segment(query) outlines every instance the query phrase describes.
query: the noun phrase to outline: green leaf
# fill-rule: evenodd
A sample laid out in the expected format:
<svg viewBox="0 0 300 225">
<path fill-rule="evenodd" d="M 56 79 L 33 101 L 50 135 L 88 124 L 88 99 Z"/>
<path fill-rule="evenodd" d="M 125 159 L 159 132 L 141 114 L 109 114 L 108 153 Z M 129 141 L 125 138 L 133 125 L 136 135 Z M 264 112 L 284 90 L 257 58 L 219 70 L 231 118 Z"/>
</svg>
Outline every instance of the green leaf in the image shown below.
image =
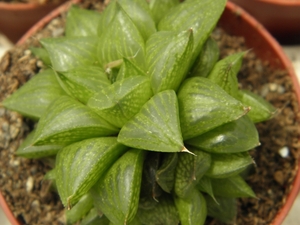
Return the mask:
<svg viewBox="0 0 300 225">
<path fill-rule="evenodd" d="M 145 65 L 144 50 L 144 41 L 139 31 L 126 13 L 118 3 L 116 3 L 116 14 L 105 30 L 101 35 L 98 40 L 97 55 L 100 62 L 105 69 L 110 68 L 109 63 L 119 60 L 125 57 L 130 58 L 138 65 L 143 69 Z"/>
<path fill-rule="evenodd" d="M 209 79 L 220 86 L 224 90 L 230 95 L 236 98 L 239 96 L 237 75 L 240 70 L 242 64 L 243 56 L 244 56 L 246 52 L 238 52 L 240 53 L 233 54 L 217 62 L 210 73 L 209 72 L 208 79 Z"/>
<path fill-rule="evenodd" d="M 126 150 L 126 146 L 123 146 L 118 143 L 115 137 L 107 137 L 103 138 L 99 138 L 87 139 L 70 145 L 64 148 L 57 154 L 56 163 L 56 173 L 57 177 L 56 181 L 58 192 L 63 204 L 69 208 L 79 200 L 82 196 L 86 194 L 102 175 Z"/>
<path fill-rule="evenodd" d="M 172 89 L 176 91 L 182 81 L 185 77 L 189 68 L 190 61 L 193 45 L 193 30 L 188 30 L 183 32 L 173 32 L 167 31 L 158 32 L 151 36 L 148 40 L 146 44 L 146 57 L 148 69 L 148 73 L 151 79 L 152 88 L 154 93 L 160 92 L 164 90 Z"/>
<path fill-rule="evenodd" d="M 99 23 L 100 17 L 100 13 L 95 11 L 83 9 L 78 7 L 78 6 L 73 5 L 68 11 L 66 22 L 65 33 L 66 37 L 74 37 L 93 36 L 97 36 L 97 26 L 94 25 Z"/>
<path fill-rule="evenodd" d="M 207 77 L 219 58 L 219 50 L 220 52 L 217 42 L 212 38 L 210 36 L 204 44 L 203 47 L 192 68 L 190 77 L 198 76 L 203 77 Z"/>
<path fill-rule="evenodd" d="M 97 41 L 98 41 L 96 37 L 62 37 L 58 38 L 47 38 L 40 40 L 40 41 L 44 48 L 48 51 L 51 61 L 53 69 L 57 71 L 67 71 L 73 69 L 77 67 L 84 66 L 95 65 L 97 60 L 96 57 L 96 45 Z"/>
<path fill-rule="evenodd" d="M 196 155 L 186 154 L 179 154 L 178 161 L 176 168 L 175 179 L 174 190 L 175 194 L 181 198 L 187 198 L 191 194 L 191 190 L 193 189 L 210 167 L 211 163 L 211 157 L 209 154 L 196 150 L 193 149 L 193 153 Z"/>
<path fill-rule="evenodd" d="M 176 94 L 173 90 L 167 90 L 159 93 L 155 95 L 141 108 L 140 112 L 124 125 L 121 130 L 118 137 L 118 141 L 123 144 L 129 146 L 136 148 L 155 151 L 166 152 L 176 152 L 187 151 L 183 144 L 180 128 L 178 112 L 178 106 Z"/>
<path fill-rule="evenodd" d="M 39 47 L 31 47 L 29 48 L 32 53 L 37 57 L 41 59 L 44 64 L 48 66 L 51 65 L 51 61 L 49 57 L 49 55 L 46 49 Z"/>
<path fill-rule="evenodd" d="M 97 33 L 99 37 L 104 33 L 105 33 L 107 28 L 109 27 L 111 22 L 114 18 L 120 9 L 120 7 L 116 2 L 118 1 L 113 1 L 115 0 L 111 1 L 110 2 L 106 8 L 101 13 L 100 20 L 97 27 Z"/>
<path fill-rule="evenodd" d="M 57 75 L 62 83 L 64 88 L 66 88 L 66 92 L 70 93 L 74 98 L 85 104 L 86 104 L 89 99 L 98 92 L 111 84 L 106 75 L 104 71 L 100 67 L 88 66 L 90 67 L 83 66 L 85 67 L 80 67 L 63 72 L 57 72 Z"/>
<path fill-rule="evenodd" d="M 171 193 L 172 190 L 174 185 L 175 177 L 175 172 L 178 160 L 178 154 L 176 153 L 167 153 L 163 155 L 163 159 L 162 160 L 161 165 L 157 171 L 156 172 L 156 180 L 159 185 L 165 192 L 170 193 Z"/>
<path fill-rule="evenodd" d="M 123 58 L 123 62 L 121 66 L 118 74 L 116 79 L 117 81 L 125 79 L 129 77 L 136 76 L 146 76 L 146 73 L 135 64 L 131 60 L 127 58 Z"/>
<path fill-rule="evenodd" d="M 71 210 L 67 210 L 65 214 L 66 216 L 66 222 L 71 225 L 75 223 L 86 216 L 88 213 L 93 207 L 93 199 L 91 195 L 92 194 L 87 193 L 81 197 L 79 201 Z"/>
<path fill-rule="evenodd" d="M 53 71 L 49 69 L 39 73 L 26 83 L 9 97 L 2 102 L 3 106 L 11 110 L 14 110 L 27 117 L 35 119 L 39 119 L 46 111 L 51 102 L 52 102 L 61 96 L 66 94 L 60 86 L 56 79 L 55 75 Z"/>
<path fill-rule="evenodd" d="M 195 0 L 189 0 L 191 1 L 186 1 L 171 9 L 161 20 L 158 25 L 158 31 L 164 30 L 181 31 L 187 30 L 192 28 L 194 33 L 194 44 L 193 59 L 190 61 L 193 62 L 199 54 L 201 50 L 202 46 L 207 39 L 214 28 L 220 17 L 224 9 L 226 4 L 226 0 L 213 0 L 215 1 L 207 0 L 201 0 L 203 1 Z"/>
<path fill-rule="evenodd" d="M 250 110 L 241 103 L 229 95 L 221 88 L 216 84 L 206 78 L 198 77 L 194 77 L 186 80 L 182 85 L 178 94 L 178 98 L 180 113 L 181 128 L 184 140 L 192 138 L 211 130 L 226 123 L 236 120 L 246 114 Z"/>
<path fill-rule="evenodd" d="M 254 163 L 253 159 L 251 157 L 248 152 L 242 152 L 244 153 L 223 154 L 211 154 L 212 160 L 211 166 L 209 170 L 207 171 L 205 175 L 212 178 L 225 178 L 237 175 L 238 174 L 245 169 L 250 165 Z"/>
<path fill-rule="evenodd" d="M 211 178 L 207 177 L 208 176 L 203 176 L 197 184 L 196 187 L 199 191 L 207 193 L 212 199 L 214 199 L 217 204 L 218 204 L 214 195 L 213 188 L 212 190 Z"/>
<path fill-rule="evenodd" d="M 149 6 L 152 13 L 152 16 L 156 24 L 160 23 L 159 22 L 168 11 L 175 6 L 176 6 L 180 3 L 179 0 L 152 0 L 149 2 Z"/>
<path fill-rule="evenodd" d="M 195 224 L 199 225 L 203 225 L 205 222 L 207 214 L 206 200 L 205 199 L 201 193 L 195 189 L 192 189 L 189 197 L 185 199 L 175 197 L 175 204 L 179 214 L 180 220 L 180 224 L 183 225 L 195 225 Z"/>
<path fill-rule="evenodd" d="M 276 109 L 268 102 L 260 96 L 252 92 L 246 90 L 242 90 L 238 93 L 240 93 L 240 101 L 250 106 L 252 108 L 251 109 L 248 115 L 254 123 L 256 123 L 271 119 L 275 114 L 276 113 Z"/>
<path fill-rule="evenodd" d="M 78 141 L 89 138 L 107 136 L 118 133 L 118 129 L 111 125 L 101 118 L 94 112 L 90 108 L 67 96 L 62 96 L 55 101 L 51 104 L 47 111 L 40 120 L 37 127 L 35 135 L 33 140 L 32 145 L 51 145 L 54 143 L 57 145 L 66 145 Z"/>
<path fill-rule="evenodd" d="M 205 198 L 207 205 L 207 210 L 208 216 L 210 216 L 217 219 L 222 222 L 227 223 L 231 223 L 235 220 L 237 213 L 236 199 L 232 198 L 216 197 L 217 202 L 209 196 L 206 195 Z"/>
<path fill-rule="evenodd" d="M 144 151 L 136 149 L 131 149 L 119 158 L 101 179 L 97 183 L 94 187 L 92 191 L 95 203 L 101 210 L 110 221 L 115 224 L 126 224 L 131 221 L 135 217 L 138 207 L 140 191 L 142 176 L 142 171 L 144 156 Z"/>
<path fill-rule="evenodd" d="M 95 95 L 89 100 L 87 105 L 103 118 L 115 126 L 121 128 L 127 122 L 135 115 L 139 112 L 140 108 L 151 98 L 152 94 L 150 83 L 147 77 L 141 76 L 137 76 L 133 77 L 130 77 L 126 79 L 118 81 L 99 92 Z"/>
<path fill-rule="evenodd" d="M 247 114 L 237 120 L 227 123 L 194 138 L 190 139 L 185 142 L 189 144 L 196 147 L 202 150 L 213 153 L 234 153 L 247 151 L 254 148 L 259 145 L 259 139 L 257 130 L 253 122 L 249 118 Z"/>
<path fill-rule="evenodd" d="M 164 225 L 170 225 L 179 224 L 179 218 L 178 213 L 173 200 L 171 196 L 167 195 L 165 195 L 160 198 L 159 197 L 159 201 L 155 203 L 154 207 L 148 208 L 147 209 L 143 208 L 139 208 L 137 215 L 142 224 L 153 225 L 163 224 Z"/>
<path fill-rule="evenodd" d="M 242 177 L 237 175 L 237 176 L 230 177 L 223 179 L 211 179 L 212 186 L 213 190 L 213 192 L 216 196 L 225 197 L 231 197 L 235 198 L 240 197 L 254 197 L 256 196 L 250 186 L 246 183 Z"/>
<path fill-rule="evenodd" d="M 108 219 L 102 214 L 98 213 L 98 210 L 96 208 L 92 208 L 86 217 L 81 221 L 80 225 L 110 225 L 110 223 Z"/>
</svg>

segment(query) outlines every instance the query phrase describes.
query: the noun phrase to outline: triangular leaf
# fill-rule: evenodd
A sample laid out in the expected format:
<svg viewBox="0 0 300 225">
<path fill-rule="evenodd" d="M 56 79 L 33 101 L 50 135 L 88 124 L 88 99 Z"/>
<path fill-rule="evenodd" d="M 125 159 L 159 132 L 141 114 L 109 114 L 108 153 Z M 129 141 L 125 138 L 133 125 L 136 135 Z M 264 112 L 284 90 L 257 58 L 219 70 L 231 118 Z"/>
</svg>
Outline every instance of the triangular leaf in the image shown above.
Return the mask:
<svg viewBox="0 0 300 225">
<path fill-rule="evenodd" d="M 202 150 L 213 153 L 231 153 L 242 152 L 250 150 L 259 145 L 259 139 L 257 130 L 253 122 L 249 118 L 247 114 L 237 120 L 230 122 L 220 126 L 197 137 L 190 139 L 185 142 L 189 144 L 196 147 Z"/>
<path fill-rule="evenodd" d="M 179 154 L 178 161 L 176 168 L 175 178 L 174 191 L 176 195 L 182 198 L 187 198 L 191 193 L 191 191 L 196 185 L 209 168 L 211 164 L 211 156 L 208 154 L 198 150 L 193 149 L 193 153 L 196 155 L 188 154 Z"/>
<path fill-rule="evenodd" d="M 47 38 L 40 40 L 41 43 L 45 48 L 48 51 L 53 69 L 57 71 L 66 71 L 78 67 L 82 66 L 95 65 L 97 61 L 96 56 L 96 49 L 97 37 L 61 37 L 59 38 Z"/>
<path fill-rule="evenodd" d="M 173 7 L 179 4 L 180 3 L 179 0 L 151 0 L 149 4 L 150 9 L 152 13 L 153 18 L 156 24 L 160 21 L 163 16 Z"/>
<path fill-rule="evenodd" d="M 136 76 L 134 77 L 130 77 L 126 79 L 118 81 L 99 92 L 88 101 L 88 106 L 93 109 L 103 118 L 115 126 L 120 128 L 136 114 L 137 114 L 142 106 L 151 98 L 152 94 L 150 83 L 147 77 L 141 76 Z"/>
<path fill-rule="evenodd" d="M 96 208 L 95 207 L 90 210 L 90 211 L 87 215 L 87 216 L 83 218 L 83 219 L 80 223 L 80 225 L 109 225 L 111 224 L 109 220 L 102 214 L 100 216 L 100 214 Z"/>
<path fill-rule="evenodd" d="M 94 25 L 97 24 L 101 17 L 99 13 L 95 11 L 83 9 L 78 7 L 79 6 L 72 5 L 68 11 L 68 16 L 67 14 L 65 32 L 66 37 L 74 37 L 93 36 L 97 36 L 97 26 Z M 92 23 L 90 22 L 93 21 Z"/>
<path fill-rule="evenodd" d="M 196 189 L 192 189 L 189 197 L 184 199 L 176 197 L 175 198 L 175 204 L 179 214 L 180 220 L 180 224 L 183 225 L 192 225 L 196 224 L 199 225 L 203 225 L 205 222 L 207 215 L 207 210 L 206 201 L 202 194 L 198 191 Z"/>
<path fill-rule="evenodd" d="M 148 150 L 166 152 L 178 152 L 186 150 L 182 141 L 178 111 L 178 105 L 175 91 L 169 90 L 168 91 L 164 91 L 157 94 L 148 101 L 135 116 L 122 127 L 118 137 L 118 141 L 128 146 Z"/>
<path fill-rule="evenodd" d="M 181 87 L 178 94 L 178 98 L 180 113 L 180 117 L 182 133 L 185 140 L 198 136 L 214 128 L 237 119 L 246 114 L 250 110 L 241 103 L 229 95 L 221 88 L 216 84 L 206 78 L 200 77 L 192 77 L 194 78 L 187 79 Z"/>
<path fill-rule="evenodd" d="M 203 176 L 197 184 L 196 187 L 199 191 L 204 192 L 210 195 L 210 197 L 214 199 L 216 202 L 217 203 L 216 199 L 214 195 L 211 182 L 211 178 L 207 177 L 208 176 Z"/>
<path fill-rule="evenodd" d="M 39 119 L 46 111 L 51 102 L 55 100 L 61 96 L 66 94 L 60 86 L 56 79 L 54 72 L 51 70 L 46 70 L 41 72 L 26 83 L 19 89 L 9 97 L 1 103 L 7 108 L 16 111 L 25 116 L 35 119 Z"/>
<path fill-rule="evenodd" d="M 146 57 L 148 69 L 148 73 L 151 79 L 152 88 L 154 93 L 157 93 L 164 90 L 172 89 L 176 91 L 182 81 L 185 77 L 187 73 L 189 67 L 190 61 L 193 45 L 193 30 L 188 30 L 183 32 L 173 32 L 167 31 L 158 32 L 151 36 L 148 40 L 146 44 Z"/>
<path fill-rule="evenodd" d="M 253 159 L 251 157 L 248 152 L 243 152 L 245 153 L 222 154 L 211 154 L 212 160 L 211 166 L 209 170 L 207 171 L 205 175 L 212 178 L 225 178 L 237 175 L 245 169 L 250 165 L 254 163 Z"/>
<path fill-rule="evenodd" d="M 97 183 L 94 187 L 92 191 L 94 198 L 95 203 L 101 210 L 110 221 L 115 224 L 126 224 L 131 221 L 135 217 L 138 207 L 140 191 L 142 176 L 142 171 L 144 156 L 144 152 L 141 150 L 135 149 L 131 149 L 119 158 L 107 172 Z"/>
<path fill-rule="evenodd" d="M 79 200 L 83 195 L 87 193 L 105 171 L 123 154 L 127 147 L 121 145 L 117 142 L 115 137 L 106 137 L 104 138 L 97 138 L 84 140 L 70 145 L 58 152 L 56 159 L 56 173 L 57 177 L 56 181 L 58 192 L 63 204 L 69 208 Z"/>
<path fill-rule="evenodd" d="M 32 145 L 50 145 L 54 143 L 57 145 L 66 145 L 78 141 L 89 138 L 96 137 L 107 136 L 118 133 L 118 129 L 108 123 L 97 115 L 97 114 L 87 107 L 73 99 L 67 96 L 64 96 L 59 98 L 51 104 L 47 111 L 40 120 L 37 127 L 35 135 L 33 139 Z"/>
<path fill-rule="evenodd" d="M 57 72 L 58 77 L 63 84 L 63 87 L 67 89 L 66 91 L 72 95 L 76 99 L 85 104 L 91 97 L 104 88 L 111 84 L 106 75 L 104 71 L 100 67 L 88 66 L 90 67 L 83 66 L 85 67 L 80 67 L 63 72 Z"/>
<path fill-rule="evenodd" d="M 44 64 L 48 66 L 51 65 L 51 61 L 48 53 L 46 49 L 39 47 L 31 47 L 29 48 L 30 50 L 34 55 L 42 60 Z"/>
<path fill-rule="evenodd" d="M 137 76 L 146 76 L 146 73 L 136 65 L 131 60 L 127 58 L 123 58 L 123 62 L 116 79 L 117 81 L 128 78 L 128 77 Z"/>
</svg>

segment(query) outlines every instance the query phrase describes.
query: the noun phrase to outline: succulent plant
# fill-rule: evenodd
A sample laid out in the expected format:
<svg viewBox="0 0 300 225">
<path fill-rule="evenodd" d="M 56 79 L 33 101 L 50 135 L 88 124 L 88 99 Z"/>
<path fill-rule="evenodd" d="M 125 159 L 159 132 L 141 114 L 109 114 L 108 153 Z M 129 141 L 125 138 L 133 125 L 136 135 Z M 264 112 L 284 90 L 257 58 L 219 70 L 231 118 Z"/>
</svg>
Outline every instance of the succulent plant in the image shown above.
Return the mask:
<svg viewBox="0 0 300 225">
<path fill-rule="evenodd" d="M 49 67 L 35 76 L 2 103 L 6 107 L 38 122 L 36 126 L 17 151 L 18 156 L 30 158 L 55 157 L 55 166 L 45 177 L 54 181 L 63 205 L 67 207 L 67 223 L 71 224 L 81 220 L 81 224 L 180 224 L 184 225 L 203 224 L 208 214 L 224 222 L 232 221 L 236 213 L 235 202 L 237 197 L 255 197 L 254 193 L 244 180 L 242 173 L 254 163 L 248 151 L 260 144 L 255 124 L 273 117 L 274 107 L 255 94 L 239 89 L 237 77 L 245 52 L 236 53 L 220 60 L 218 44 L 210 36 L 224 9 L 227 0 L 187 0 L 181 3 L 177 0 L 130 0 L 112 1 L 102 13 L 71 7 L 68 12 L 64 37 L 41 39 L 42 49 L 31 49 Z"/>
</svg>

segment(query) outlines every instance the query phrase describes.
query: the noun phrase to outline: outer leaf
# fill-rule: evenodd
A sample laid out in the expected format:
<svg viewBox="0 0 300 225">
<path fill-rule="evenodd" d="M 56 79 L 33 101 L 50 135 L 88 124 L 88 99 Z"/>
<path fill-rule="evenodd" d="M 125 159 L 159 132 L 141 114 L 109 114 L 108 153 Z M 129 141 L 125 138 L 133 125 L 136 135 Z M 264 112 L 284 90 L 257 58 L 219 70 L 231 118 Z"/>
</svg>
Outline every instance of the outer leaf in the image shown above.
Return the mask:
<svg viewBox="0 0 300 225">
<path fill-rule="evenodd" d="M 98 24 L 97 31 L 97 33 L 99 37 L 104 33 L 106 32 L 106 30 L 110 23 L 114 18 L 120 9 L 120 7 L 121 6 L 117 5 L 116 1 L 110 1 L 110 4 L 106 7 L 104 11 L 101 12 L 101 15 L 100 20 Z"/>
<path fill-rule="evenodd" d="M 234 198 L 230 198 L 216 197 L 217 202 L 209 196 L 205 196 L 206 201 L 207 205 L 207 209 L 208 215 L 221 221 L 222 222 L 226 223 L 230 223 L 234 221 L 236 217 L 237 213 L 236 201 Z"/>
<path fill-rule="evenodd" d="M 80 225 L 109 225 L 110 223 L 108 219 L 102 214 L 103 215 L 99 215 L 98 210 L 96 208 L 92 208 L 86 217 L 81 221 Z"/>
<path fill-rule="evenodd" d="M 188 198 L 194 188 L 199 181 L 209 168 L 211 164 L 211 158 L 209 154 L 196 150 L 192 150 L 195 155 L 187 154 L 180 154 L 176 169 L 175 178 L 174 190 L 175 194 L 181 198 Z"/>
<path fill-rule="evenodd" d="M 217 62 L 208 76 L 208 79 L 212 80 L 214 82 L 224 89 L 228 94 L 236 98 L 237 98 L 239 93 L 238 88 L 238 84 L 237 75 L 240 70 L 242 63 L 243 57 L 245 54 L 245 52 L 241 52 L 239 53 L 233 54 Z"/>
<path fill-rule="evenodd" d="M 214 195 L 211 182 L 211 178 L 207 177 L 208 176 L 203 176 L 197 184 L 196 187 L 199 191 L 207 193 L 212 199 L 214 199 L 217 204 L 218 204 L 218 203 Z"/>
<path fill-rule="evenodd" d="M 206 42 L 205 42 L 201 51 L 199 55 L 196 60 L 195 64 L 193 66 L 192 71 L 190 76 L 194 76 L 207 77 L 217 61 L 218 61 L 219 57 L 219 48 L 217 43 L 214 39 L 210 38 L 208 38 Z"/>
<path fill-rule="evenodd" d="M 95 113 L 90 109 L 82 104 L 71 98 L 67 96 L 63 96 L 58 99 L 52 103 L 48 109 L 48 113 L 44 114 L 39 123 L 37 127 L 35 135 L 33 140 L 32 145 L 50 145 L 54 143 L 57 145 L 65 145 L 88 138 L 106 136 L 118 133 L 118 129 L 109 124 L 101 118 Z"/>
<path fill-rule="evenodd" d="M 118 81 L 124 79 L 129 78 L 127 77 L 138 76 L 146 76 L 146 73 L 142 70 L 129 59 L 127 58 L 123 58 L 123 63 L 120 69 L 116 80 Z"/>
<path fill-rule="evenodd" d="M 225 154 L 211 154 L 212 158 L 212 163 L 210 168 L 207 172 L 206 175 L 213 178 L 226 178 L 232 176 L 234 176 L 238 174 L 245 169 L 250 165 L 254 163 L 253 159 L 251 157 L 248 152 L 243 152 L 245 153 Z"/>
<path fill-rule="evenodd" d="M 199 136 L 186 141 L 189 144 L 205 151 L 213 153 L 233 153 L 247 151 L 259 145 L 259 139 L 257 130 L 255 126 L 247 115 L 238 119 L 238 120 L 227 123 L 218 127 Z"/>
<path fill-rule="evenodd" d="M 115 224 L 126 224 L 131 221 L 135 217 L 138 207 L 139 198 L 142 175 L 142 172 L 144 153 L 142 150 L 135 149 L 131 149 L 118 159 L 103 177 L 96 184 L 93 189 L 93 194 L 95 203 L 101 210 L 110 221 Z"/>
<path fill-rule="evenodd" d="M 59 38 L 48 38 L 40 40 L 41 43 L 45 48 L 48 52 L 51 60 L 52 65 L 54 70 L 61 71 L 65 71 L 76 68 L 76 67 L 92 65 L 96 64 L 96 49 L 95 51 L 97 41 L 97 37 L 61 37 Z"/>
<path fill-rule="evenodd" d="M 192 28 L 194 32 L 194 47 L 193 60 L 190 62 L 194 62 L 195 59 L 199 54 L 201 50 L 202 46 L 214 28 L 222 13 L 225 7 L 226 0 L 213 0 L 215 1 L 207 0 L 201 0 L 203 1 L 195 0 L 189 0 L 191 1 L 186 1 L 171 9 L 160 21 L 158 26 L 158 30 L 164 30 L 183 31 Z"/>
<path fill-rule="evenodd" d="M 176 95 L 172 89 L 167 91 L 164 91 L 157 94 L 148 101 L 141 109 L 139 113 L 134 116 L 134 118 L 127 122 L 122 128 L 119 134 L 118 139 L 119 142 L 125 145 L 141 149 L 165 152 L 175 152 L 186 151 L 185 147 L 184 147 L 181 135 L 178 112 L 178 105 Z"/>
<path fill-rule="evenodd" d="M 44 64 L 48 66 L 51 65 L 51 61 L 49 57 L 49 55 L 46 49 L 38 47 L 31 47 L 29 48 L 30 50 L 34 55 L 42 60 Z"/>
<path fill-rule="evenodd" d="M 194 78 L 187 79 L 180 89 L 178 94 L 178 98 L 180 113 L 180 117 L 182 133 L 185 140 L 198 136 L 221 125 L 235 120 L 246 114 L 249 110 L 249 108 L 243 106 L 241 102 L 238 101 L 229 95 L 216 84 L 206 78 L 198 77 L 192 77 Z"/>
<path fill-rule="evenodd" d="M 108 64 L 114 61 L 119 60 L 125 57 L 130 58 L 135 62 L 142 68 L 143 68 L 145 64 L 144 53 L 144 42 L 143 38 L 138 30 L 134 24 L 129 17 L 118 3 L 116 3 L 117 10 L 114 17 L 107 27 L 104 33 L 103 32 L 98 41 L 98 46 L 97 51 L 98 59 L 102 65 L 106 68 L 111 68 Z"/>
<path fill-rule="evenodd" d="M 192 189 L 191 192 L 190 197 L 186 199 L 175 197 L 175 204 L 179 214 L 180 220 L 180 224 L 183 225 L 195 225 L 195 224 L 199 225 L 203 225 L 205 222 L 207 214 L 206 200 L 205 199 L 201 193 L 195 189 Z"/>
<path fill-rule="evenodd" d="M 117 142 L 115 137 L 106 137 L 104 138 L 97 138 L 84 140 L 73 144 L 66 147 L 59 152 L 56 159 L 56 173 L 57 177 L 56 182 L 59 195 L 64 205 L 69 207 L 77 202 L 82 196 L 86 194 L 108 168 L 123 154 L 127 147 L 121 145 Z"/>
<path fill-rule="evenodd" d="M 25 116 L 35 119 L 39 119 L 44 113 L 51 102 L 55 100 L 61 96 L 66 94 L 60 86 L 56 79 L 54 72 L 51 70 L 46 70 L 41 72 L 26 83 L 12 95 L 3 101 L 2 104 L 7 108 L 16 111 Z"/>
<path fill-rule="evenodd" d="M 93 200 L 91 194 L 88 193 L 81 197 L 81 198 L 77 204 L 70 210 L 66 211 L 66 222 L 71 225 L 75 223 L 81 219 L 86 216 L 86 215 L 93 207 Z"/>
<path fill-rule="evenodd" d="M 188 30 L 183 32 L 167 32 L 165 31 L 156 33 L 149 38 L 146 44 L 146 58 L 153 91 L 155 93 L 165 90 L 172 89 L 176 91 L 184 78 L 185 78 L 190 62 L 193 45 L 193 30 Z"/>
<path fill-rule="evenodd" d="M 164 191 L 168 193 L 171 193 L 172 190 L 174 185 L 175 177 L 175 170 L 177 165 L 178 159 L 178 154 L 176 153 L 173 153 L 169 154 L 164 154 L 162 162 L 160 167 L 156 172 L 156 180 L 157 182 Z"/>
<path fill-rule="evenodd" d="M 251 110 L 248 115 L 254 123 L 256 123 L 264 121 L 270 119 L 275 115 L 276 109 L 268 102 L 264 99 L 258 95 L 249 91 L 245 90 L 242 90 L 238 93 L 240 93 L 240 101 L 250 106 Z"/>
<path fill-rule="evenodd" d="M 63 72 L 57 72 L 57 74 L 62 83 L 64 88 L 66 88 L 66 92 L 70 93 L 73 97 L 85 104 L 91 97 L 104 88 L 111 84 L 107 77 L 105 73 L 102 68 L 91 66 L 88 67 L 84 66 L 67 71 Z"/>
<path fill-rule="evenodd" d="M 151 0 L 149 4 L 150 9 L 152 13 L 153 18 L 156 24 L 158 24 L 158 23 L 169 10 L 180 3 L 179 0 Z"/>
<path fill-rule="evenodd" d="M 240 197 L 254 197 L 256 196 L 252 189 L 251 188 L 244 180 L 241 176 L 234 176 L 224 179 L 212 179 L 212 184 L 213 192 L 216 196 L 227 197 L 231 197 L 235 198 Z"/>
<path fill-rule="evenodd" d="M 99 23 L 100 18 L 100 14 L 99 13 L 95 11 L 82 9 L 78 7 L 73 5 L 68 11 L 66 22 L 65 35 L 68 37 L 75 37 L 92 36 L 96 36 L 97 34 L 97 26 L 94 25 Z M 92 23 L 90 22 L 93 21 Z"/>
<path fill-rule="evenodd" d="M 136 114 L 137 114 L 142 106 L 151 98 L 152 94 L 150 83 L 147 77 L 141 76 L 135 76 L 116 82 L 110 86 L 109 86 L 91 98 L 88 102 L 88 106 L 93 109 L 103 118 L 115 126 L 120 128 Z"/>
</svg>

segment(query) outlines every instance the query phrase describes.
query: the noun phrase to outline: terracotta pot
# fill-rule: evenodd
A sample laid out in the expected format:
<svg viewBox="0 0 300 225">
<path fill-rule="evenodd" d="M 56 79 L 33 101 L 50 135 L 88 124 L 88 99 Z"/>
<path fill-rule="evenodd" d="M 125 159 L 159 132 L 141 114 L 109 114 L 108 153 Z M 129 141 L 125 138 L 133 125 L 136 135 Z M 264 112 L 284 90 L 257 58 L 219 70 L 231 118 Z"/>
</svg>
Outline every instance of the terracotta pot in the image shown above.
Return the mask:
<svg viewBox="0 0 300 225">
<path fill-rule="evenodd" d="M 247 11 L 252 15 L 260 22 L 279 40 L 284 43 L 300 43 L 300 0 L 229 0 L 239 5 Z"/>
<path fill-rule="evenodd" d="M 10 3 L 0 2 L 0 31 L 6 36 L 15 44 L 23 34 L 38 21 L 50 12 L 55 8 L 59 6 L 63 1 L 59 1 L 59 3 L 51 4 L 46 4 L 24 3 Z"/>
<path fill-rule="evenodd" d="M 300 89 L 298 81 L 292 65 L 291 63 L 276 40 L 268 33 L 264 27 L 251 16 L 241 8 L 230 2 L 229 1 L 219 23 L 229 34 L 241 36 L 245 37 L 246 44 L 248 47 L 253 49 L 257 56 L 263 60 L 270 62 L 271 66 L 277 69 L 286 70 L 293 81 L 295 90 L 299 104 L 300 104 Z M 274 219 L 272 225 L 280 225 L 288 213 L 298 193 L 300 186 L 300 173 L 299 170 L 295 178 L 292 189 L 286 200 L 285 204 Z M 41 29 L 52 19 L 58 16 L 62 12 L 68 9 L 71 3 L 66 3 L 49 14 L 28 31 L 19 41 L 17 45 L 24 43 L 30 36 L 40 29 Z M 0 192 L 0 203 L 12 225 L 20 225 L 8 207 L 3 197 Z M 78 3 L 81 0 L 77 0 Z M 299 165 L 300 167 L 300 160 Z"/>
</svg>

